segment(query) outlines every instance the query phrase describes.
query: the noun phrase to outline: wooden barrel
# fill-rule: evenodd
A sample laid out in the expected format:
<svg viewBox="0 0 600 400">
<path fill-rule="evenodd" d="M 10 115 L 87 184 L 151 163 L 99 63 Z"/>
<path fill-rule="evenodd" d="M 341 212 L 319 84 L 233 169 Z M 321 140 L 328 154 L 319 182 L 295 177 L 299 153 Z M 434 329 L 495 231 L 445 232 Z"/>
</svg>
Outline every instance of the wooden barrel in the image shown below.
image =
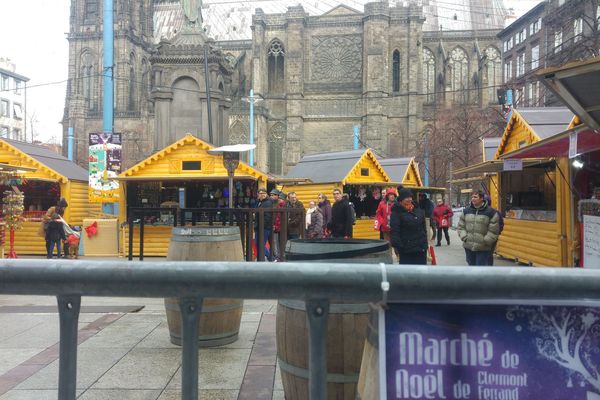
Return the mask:
<svg viewBox="0 0 600 400">
<path fill-rule="evenodd" d="M 328 399 L 355 399 L 369 313 L 369 305 L 365 303 L 347 303 L 330 303 L 327 339 L 327 365 Z M 276 321 L 278 361 L 281 373 L 286 400 L 308 400 L 308 329 L 304 301 L 279 300 Z M 347 264 L 358 263 L 373 263 L 374 268 L 379 268 L 379 263 L 391 263 L 393 259 L 388 242 L 377 240 L 290 240 L 286 246 L 286 261 L 305 261 L 343 263 Z"/>
<path fill-rule="evenodd" d="M 172 261 L 244 261 L 239 227 L 219 226 L 194 226 L 196 227 L 173 228 L 167 256 L 167 260 Z M 202 309 L 199 321 L 200 328 L 198 341 L 200 347 L 211 347 L 225 345 L 236 341 L 239 333 L 243 304 L 243 300 L 224 298 L 205 298 L 202 305 Z M 171 343 L 181 346 L 181 316 L 177 298 L 165 298 L 165 304 Z"/>
<path fill-rule="evenodd" d="M 368 324 L 361 365 L 358 383 L 356 400 L 379 400 L 379 369 L 378 348 L 379 344 L 378 339 L 378 310 L 371 304 Z"/>
</svg>

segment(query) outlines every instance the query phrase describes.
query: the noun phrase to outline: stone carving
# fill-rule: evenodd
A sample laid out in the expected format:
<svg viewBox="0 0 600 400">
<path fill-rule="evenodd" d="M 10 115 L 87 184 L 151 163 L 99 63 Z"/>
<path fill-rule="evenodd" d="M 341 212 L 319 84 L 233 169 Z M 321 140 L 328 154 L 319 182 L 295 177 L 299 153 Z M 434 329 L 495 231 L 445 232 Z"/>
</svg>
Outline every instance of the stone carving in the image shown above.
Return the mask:
<svg viewBox="0 0 600 400">
<path fill-rule="evenodd" d="M 186 21 L 188 24 L 200 27 L 202 26 L 203 19 L 202 16 L 202 0 L 181 0 L 181 3 Z"/>
<path fill-rule="evenodd" d="M 312 73 L 311 77 L 313 81 L 342 82 L 347 82 L 360 80 L 362 76 L 362 40 L 360 35 L 347 35 L 345 36 L 314 36 L 312 42 L 313 58 Z"/>
</svg>

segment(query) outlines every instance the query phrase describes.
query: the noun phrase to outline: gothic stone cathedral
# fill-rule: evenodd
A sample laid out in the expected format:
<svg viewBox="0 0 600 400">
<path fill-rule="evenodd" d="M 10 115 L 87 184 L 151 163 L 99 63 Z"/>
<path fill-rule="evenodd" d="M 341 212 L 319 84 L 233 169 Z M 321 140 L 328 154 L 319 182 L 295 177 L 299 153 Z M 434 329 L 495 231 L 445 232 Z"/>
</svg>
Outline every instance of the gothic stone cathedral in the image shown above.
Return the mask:
<svg viewBox="0 0 600 400">
<path fill-rule="evenodd" d="M 415 0 L 398 2 L 349 0 L 343 2 L 314 2 L 297 0 L 226 2 L 204 0 L 204 35 L 187 32 L 183 26 L 183 13 L 178 0 L 115 0 L 115 62 L 114 66 L 115 92 L 114 131 L 123 134 L 123 166 L 127 168 L 189 132 L 208 141 L 208 123 L 212 124 L 213 144 L 247 143 L 249 139 L 249 103 L 247 97 L 251 87 L 260 100 L 255 102 L 256 162 L 258 169 L 281 176 L 305 154 L 351 149 L 353 145 L 353 126 L 359 126 L 361 143 L 388 156 L 413 156 L 415 144 L 433 116 L 433 110 L 450 112 L 452 104 L 461 103 L 485 106 L 496 102 L 495 88 L 501 84 L 501 61 L 497 33 L 503 26 L 504 9 L 497 0 L 464 0 L 469 6 L 448 6 L 451 2 L 436 4 L 436 0 Z M 74 127 L 76 145 L 74 152 L 77 162 L 86 167 L 88 133 L 102 131 L 102 0 L 71 0 L 69 81 L 63 125 L 65 140 L 68 126 Z M 207 59 L 209 80 L 205 75 L 204 55 Z"/>
</svg>

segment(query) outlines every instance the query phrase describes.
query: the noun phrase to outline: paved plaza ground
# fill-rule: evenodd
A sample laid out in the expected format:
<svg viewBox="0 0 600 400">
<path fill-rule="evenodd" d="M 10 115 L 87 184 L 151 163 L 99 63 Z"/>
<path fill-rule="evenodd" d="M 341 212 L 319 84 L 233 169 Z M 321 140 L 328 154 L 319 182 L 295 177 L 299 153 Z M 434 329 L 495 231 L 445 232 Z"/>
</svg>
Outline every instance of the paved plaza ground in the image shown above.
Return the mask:
<svg viewBox="0 0 600 400">
<path fill-rule="evenodd" d="M 181 398 L 181 349 L 170 343 L 163 300 L 142 298 L 111 298 L 83 297 L 79 324 L 79 337 L 77 388 L 79 399 L 92 400 L 114 399 L 119 400 L 172 400 Z M 57 399 L 59 326 L 54 297 L 0 295 L 0 400 L 53 400 Z M 282 384 L 276 362 L 275 321 L 276 301 L 245 300 L 239 340 L 232 344 L 217 348 L 200 350 L 200 399 L 231 400 L 284 399 Z M 464 265 L 464 253 L 454 232 L 452 232 L 452 245 L 437 248 L 438 265 Z M 134 310 L 135 306 L 144 306 L 139 312 L 125 312 L 125 308 Z M 505 260 L 497 260 L 496 265 L 515 265 Z"/>
</svg>

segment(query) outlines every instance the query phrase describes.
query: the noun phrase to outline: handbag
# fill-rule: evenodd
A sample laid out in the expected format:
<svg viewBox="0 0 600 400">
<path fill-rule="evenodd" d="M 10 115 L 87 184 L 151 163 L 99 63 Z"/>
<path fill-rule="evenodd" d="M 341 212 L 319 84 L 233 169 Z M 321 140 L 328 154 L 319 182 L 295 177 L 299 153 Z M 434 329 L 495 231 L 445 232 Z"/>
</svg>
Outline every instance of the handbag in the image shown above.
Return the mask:
<svg viewBox="0 0 600 400">
<path fill-rule="evenodd" d="M 447 218 L 443 218 L 441 221 L 441 227 L 444 228 L 448 227 L 449 223 Z"/>
<path fill-rule="evenodd" d="M 380 224 L 380 222 L 376 219 L 375 218 L 373 228 L 375 231 L 379 231 L 381 227 Z"/>
</svg>

